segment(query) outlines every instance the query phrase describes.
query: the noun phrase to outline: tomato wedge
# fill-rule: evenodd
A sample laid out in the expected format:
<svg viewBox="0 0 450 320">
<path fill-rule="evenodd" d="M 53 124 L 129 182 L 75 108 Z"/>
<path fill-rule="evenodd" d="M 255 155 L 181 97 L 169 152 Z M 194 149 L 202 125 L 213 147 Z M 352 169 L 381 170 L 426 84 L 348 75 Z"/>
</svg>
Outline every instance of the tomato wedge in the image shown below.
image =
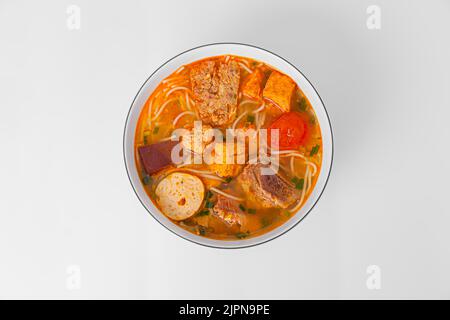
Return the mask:
<svg viewBox="0 0 450 320">
<path fill-rule="evenodd" d="M 295 149 L 302 145 L 304 145 L 309 134 L 309 130 L 307 118 L 305 115 L 295 112 L 288 112 L 281 115 L 278 119 L 273 122 L 269 128 L 268 137 L 270 142 L 272 129 L 279 129 L 279 149 L 282 150 L 291 149 Z"/>
</svg>

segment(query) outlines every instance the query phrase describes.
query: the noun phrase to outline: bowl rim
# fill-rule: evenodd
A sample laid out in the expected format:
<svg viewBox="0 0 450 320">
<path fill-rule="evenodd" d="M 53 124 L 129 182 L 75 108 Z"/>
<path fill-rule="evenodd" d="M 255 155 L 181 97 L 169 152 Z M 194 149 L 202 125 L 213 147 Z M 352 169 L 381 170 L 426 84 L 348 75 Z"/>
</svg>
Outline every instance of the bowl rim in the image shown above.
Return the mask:
<svg viewBox="0 0 450 320">
<path fill-rule="evenodd" d="M 299 224 L 309 214 L 319 201 L 328 183 L 332 169 L 334 157 L 334 137 L 330 118 L 322 99 L 315 88 L 308 79 L 297 67 L 281 56 L 266 49 L 253 45 L 235 42 L 218 42 L 198 46 L 184 51 L 172 57 L 159 66 L 144 82 L 139 89 L 132 102 L 126 117 L 123 135 L 123 157 L 127 175 L 134 192 L 141 204 L 154 219 L 168 230 L 181 238 L 193 243 L 211 248 L 226 249 L 238 249 L 251 247 L 266 243 L 277 238 L 291 230 Z M 229 48 L 244 48 L 266 54 L 271 55 L 297 72 L 305 82 L 305 84 L 310 86 L 311 92 L 315 97 L 307 96 L 311 103 L 313 97 L 319 105 L 315 105 L 311 104 L 317 116 L 317 108 L 321 108 L 324 113 L 326 122 L 319 122 L 321 129 L 322 137 L 324 137 L 324 128 L 329 136 L 329 147 L 328 159 L 322 158 L 321 172 L 311 193 L 301 208 L 288 220 L 279 226 L 267 232 L 257 236 L 246 239 L 230 240 L 221 240 L 208 238 L 193 234 L 174 223 L 163 214 L 153 203 L 145 192 L 145 191 L 139 178 L 139 184 L 134 181 L 139 176 L 136 169 L 134 146 L 135 131 L 137 120 L 134 125 L 130 123 L 130 117 L 133 111 L 137 108 L 138 119 L 142 109 L 142 105 L 137 105 L 137 101 L 143 93 L 143 89 L 151 82 L 154 76 L 170 63 L 183 56 L 209 47 L 214 48 L 220 47 Z M 212 54 L 199 58 L 193 59 L 189 63 L 209 57 L 228 54 L 222 53 L 220 54 Z M 325 172 L 322 185 L 318 185 L 320 177 Z M 300 212 L 309 204 L 309 208 L 300 216 Z M 278 68 L 263 60 L 257 59 L 266 63 L 275 68 Z M 327 168 L 324 168 L 324 160 L 327 160 Z M 130 140 L 130 129 L 132 146 L 129 148 Z M 300 87 L 300 84 L 296 81 L 297 85 L 304 91 L 304 87 Z M 155 85 L 155 87 L 163 80 L 158 80 Z M 130 173 L 134 168 L 134 176 Z M 143 199 L 142 194 L 142 189 L 145 195 Z M 230 52 L 231 55 L 239 55 Z M 293 74 L 287 74 L 292 78 Z M 289 221 L 293 221 L 286 227 Z M 172 74 L 176 68 L 169 73 Z M 177 68 L 182 67 L 179 64 Z M 146 96 L 145 101 L 149 98 Z M 313 199 L 313 203 L 309 203 Z"/>
</svg>

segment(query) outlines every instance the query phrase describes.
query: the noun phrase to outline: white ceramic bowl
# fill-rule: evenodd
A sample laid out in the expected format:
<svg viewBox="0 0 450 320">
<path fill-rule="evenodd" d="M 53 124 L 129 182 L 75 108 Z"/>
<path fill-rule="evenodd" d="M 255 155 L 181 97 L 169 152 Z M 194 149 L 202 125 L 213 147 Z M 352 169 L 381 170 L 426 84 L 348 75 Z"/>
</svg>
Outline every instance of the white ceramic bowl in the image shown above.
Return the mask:
<svg viewBox="0 0 450 320">
<path fill-rule="evenodd" d="M 302 73 L 291 64 L 279 56 L 266 50 L 253 46 L 235 43 L 218 43 L 198 47 L 184 52 L 169 60 L 156 70 L 144 83 L 137 94 L 132 104 L 127 117 L 124 134 L 124 156 L 126 168 L 132 186 L 137 196 L 144 207 L 158 222 L 177 235 L 185 239 L 202 245 L 219 248 L 240 248 L 252 246 L 269 241 L 285 233 L 299 223 L 311 210 L 319 199 L 326 185 L 331 170 L 333 155 L 333 140 L 331 126 L 326 110 L 323 103 L 315 89 Z M 145 191 L 138 174 L 135 162 L 135 154 L 134 145 L 135 131 L 139 115 L 147 99 L 161 81 L 181 66 L 204 58 L 227 54 L 247 57 L 265 62 L 288 75 L 295 81 L 309 100 L 319 120 L 323 142 L 323 156 L 321 170 L 316 184 L 310 196 L 300 210 L 282 225 L 269 232 L 256 237 L 231 241 L 217 240 L 207 238 L 190 233 L 169 220 L 151 201 Z"/>
</svg>

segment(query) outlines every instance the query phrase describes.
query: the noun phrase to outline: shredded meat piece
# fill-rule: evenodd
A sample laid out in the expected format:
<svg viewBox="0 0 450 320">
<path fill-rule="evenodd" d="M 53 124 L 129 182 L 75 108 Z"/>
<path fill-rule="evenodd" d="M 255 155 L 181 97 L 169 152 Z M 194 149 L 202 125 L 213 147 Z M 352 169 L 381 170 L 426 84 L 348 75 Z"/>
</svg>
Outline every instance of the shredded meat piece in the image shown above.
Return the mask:
<svg viewBox="0 0 450 320">
<path fill-rule="evenodd" d="M 237 95 L 239 87 L 240 75 L 240 70 L 238 64 L 234 61 L 225 62 L 205 61 L 193 66 L 190 72 L 190 76 L 194 98 L 199 115 L 203 122 L 215 126 L 222 126 L 233 121 L 236 115 L 237 103 Z"/>
<path fill-rule="evenodd" d="M 244 191 L 248 194 L 250 198 L 254 198 L 258 204 L 265 208 L 277 207 L 282 208 L 286 208 L 293 204 L 300 195 L 299 190 L 295 189 L 294 185 L 292 184 L 279 173 L 272 175 L 261 175 L 261 168 L 268 167 L 262 164 L 249 164 L 244 169 L 242 173 L 237 178 Z"/>
<path fill-rule="evenodd" d="M 222 220 L 227 224 L 231 226 L 236 225 L 241 225 L 243 217 L 242 213 L 238 205 L 237 201 L 228 198 L 219 194 L 217 197 L 217 202 L 213 208 L 213 214 Z"/>
</svg>

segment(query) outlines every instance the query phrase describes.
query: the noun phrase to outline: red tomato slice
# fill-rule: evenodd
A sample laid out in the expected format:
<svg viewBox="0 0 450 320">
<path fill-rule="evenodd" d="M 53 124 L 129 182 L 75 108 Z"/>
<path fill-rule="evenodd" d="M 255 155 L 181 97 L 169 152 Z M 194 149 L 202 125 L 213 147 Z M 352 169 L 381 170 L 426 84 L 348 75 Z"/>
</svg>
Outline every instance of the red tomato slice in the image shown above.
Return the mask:
<svg viewBox="0 0 450 320">
<path fill-rule="evenodd" d="M 271 130 L 275 129 L 279 129 L 279 149 L 282 150 L 291 149 L 295 149 L 300 146 L 305 144 L 309 129 L 308 124 L 306 117 L 296 112 L 288 112 L 281 115 L 278 119 L 273 122 L 269 128 L 268 137 L 270 144 L 271 134 Z"/>
</svg>

